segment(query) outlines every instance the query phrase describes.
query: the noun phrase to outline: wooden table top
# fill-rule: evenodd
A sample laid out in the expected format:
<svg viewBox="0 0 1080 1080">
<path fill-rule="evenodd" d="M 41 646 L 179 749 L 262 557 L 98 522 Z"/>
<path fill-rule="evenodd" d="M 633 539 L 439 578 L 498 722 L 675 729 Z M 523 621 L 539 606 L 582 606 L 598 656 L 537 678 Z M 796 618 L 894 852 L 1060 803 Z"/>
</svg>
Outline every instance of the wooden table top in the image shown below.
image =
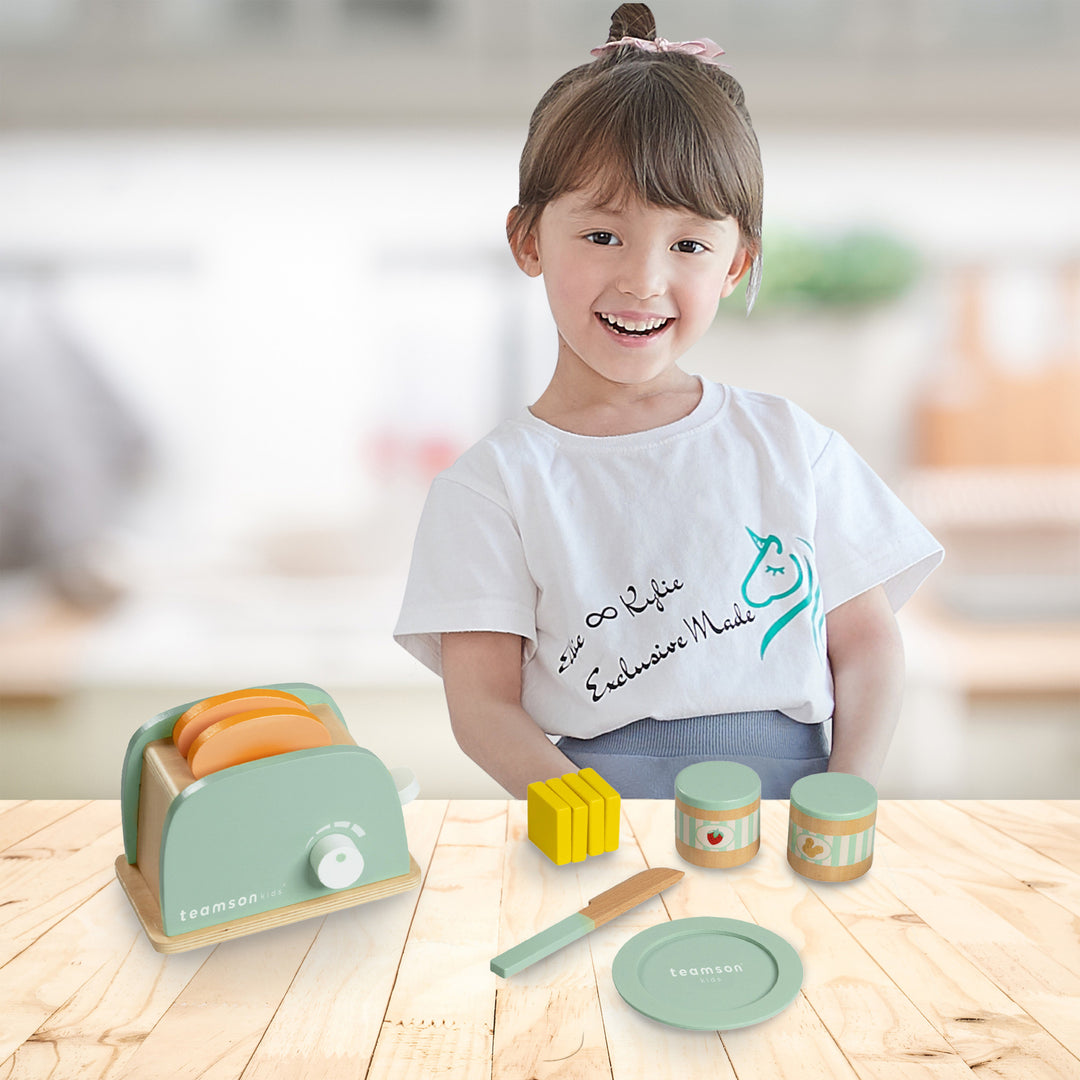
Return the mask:
<svg viewBox="0 0 1080 1080">
<path fill-rule="evenodd" d="M 523 801 L 419 801 L 405 808 L 410 849 L 424 873 L 422 889 L 199 950 L 166 956 L 152 950 L 114 876 L 113 861 L 122 849 L 119 802 L 0 802 L 0 1078 L 302 1078 L 636 1078 L 973 1078 L 1080 1078 L 1080 802 L 881 802 L 873 868 L 847 885 L 815 885 L 792 872 L 785 860 L 786 801 L 763 803 L 761 850 L 751 862 L 734 870 L 706 870 L 684 863 L 674 851 L 672 801 L 625 801 L 620 850 L 557 868 L 528 842 Z M 646 1019 L 623 1002 L 610 978 L 613 955 L 639 930 L 667 919 L 713 914 L 757 922 L 791 941 L 805 965 L 802 992 L 786 1010 L 761 1025 L 724 1033 L 683 1031 Z M 588 899 L 648 865 L 685 869 L 681 883 L 507 981 L 489 971 L 490 957 L 587 904 Z"/>
</svg>

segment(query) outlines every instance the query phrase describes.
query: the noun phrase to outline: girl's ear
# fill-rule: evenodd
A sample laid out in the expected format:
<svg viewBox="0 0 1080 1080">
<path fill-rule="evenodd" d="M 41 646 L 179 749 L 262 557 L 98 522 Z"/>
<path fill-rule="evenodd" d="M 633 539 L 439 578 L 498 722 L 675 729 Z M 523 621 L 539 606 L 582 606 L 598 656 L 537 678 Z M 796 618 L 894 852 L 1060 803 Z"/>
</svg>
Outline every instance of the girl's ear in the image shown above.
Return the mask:
<svg viewBox="0 0 1080 1080">
<path fill-rule="evenodd" d="M 515 228 L 520 212 L 520 207 L 513 206 L 507 216 L 506 229 L 512 253 L 519 268 L 532 278 L 541 275 L 541 267 L 536 239 L 534 232 L 524 233 Z"/>
<path fill-rule="evenodd" d="M 721 290 L 721 299 L 729 296 L 735 289 L 741 279 L 752 266 L 753 258 L 747 248 L 740 244 L 733 259 Z"/>
</svg>

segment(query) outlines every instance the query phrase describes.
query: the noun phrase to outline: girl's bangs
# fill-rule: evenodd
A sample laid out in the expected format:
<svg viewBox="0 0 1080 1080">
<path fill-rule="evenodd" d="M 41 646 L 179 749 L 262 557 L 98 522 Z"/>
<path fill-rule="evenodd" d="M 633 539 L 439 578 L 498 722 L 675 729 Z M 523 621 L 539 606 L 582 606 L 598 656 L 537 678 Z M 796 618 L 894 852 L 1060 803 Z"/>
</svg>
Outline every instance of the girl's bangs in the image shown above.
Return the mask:
<svg viewBox="0 0 1080 1080">
<path fill-rule="evenodd" d="M 731 195 L 703 163 L 674 161 L 658 147 L 657 140 L 643 140 L 640 146 L 630 146 L 611 139 L 608 146 L 596 144 L 584 150 L 576 161 L 567 162 L 563 182 L 557 185 L 562 192 L 577 191 L 587 187 L 593 189 L 595 206 L 621 209 L 633 202 L 673 209 L 686 209 L 702 217 L 717 220 L 736 215 Z"/>
<path fill-rule="evenodd" d="M 605 101 L 580 101 L 573 114 L 565 117 L 557 152 L 549 157 L 556 174 L 550 178 L 556 193 L 595 187 L 597 205 L 617 206 L 633 199 L 661 207 L 687 209 L 705 218 L 720 219 L 731 216 L 745 222 L 754 219 L 753 178 L 759 171 L 757 148 L 746 143 L 745 152 L 734 155 L 728 148 L 746 141 L 745 130 L 733 114 L 721 138 L 715 130 L 724 118 L 706 117 L 673 101 L 635 101 L 633 97 L 624 95 Z"/>
</svg>

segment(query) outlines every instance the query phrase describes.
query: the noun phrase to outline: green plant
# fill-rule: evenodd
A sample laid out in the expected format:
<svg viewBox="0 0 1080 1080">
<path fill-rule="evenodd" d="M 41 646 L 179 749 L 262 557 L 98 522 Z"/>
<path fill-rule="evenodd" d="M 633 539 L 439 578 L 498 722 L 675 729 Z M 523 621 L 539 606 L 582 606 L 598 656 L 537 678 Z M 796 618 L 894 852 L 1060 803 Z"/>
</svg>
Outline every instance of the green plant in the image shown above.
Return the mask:
<svg viewBox="0 0 1080 1080">
<path fill-rule="evenodd" d="M 902 295 L 921 274 L 921 260 L 914 249 L 890 234 L 866 228 L 856 227 L 839 234 L 822 236 L 780 228 L 765 230 L 763 237 L 764 261 L 762 283 L 754 308 L 754 314 L 798 310 L 856 311 L 892 300 Z M 745 314 L 745 276 L 736 291 L 720 308 L 722 315 Z"/>
</svg>

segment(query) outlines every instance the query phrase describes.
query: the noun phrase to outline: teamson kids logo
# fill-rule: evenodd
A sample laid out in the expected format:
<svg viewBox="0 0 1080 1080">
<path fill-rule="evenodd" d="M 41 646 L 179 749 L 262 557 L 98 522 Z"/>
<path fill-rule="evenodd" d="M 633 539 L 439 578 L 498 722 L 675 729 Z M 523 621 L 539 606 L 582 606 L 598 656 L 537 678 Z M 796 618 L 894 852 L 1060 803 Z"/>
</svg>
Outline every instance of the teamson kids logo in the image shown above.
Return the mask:
<svg viewBox="0 0 1080 1080">
<path fill-rule="evenodd" d="M 179 911 L 180 922 L 195 921 L 217 915 L 228 915 L 237 917 L 250 909 L 253 911 L 266 901 L 282 896 L 284 892 L 284 885 L 276 889 L 230 897 L 199 905 L 182 907 Z"/>
<path fill-rule="evenodd" d="M 717 983 L 725 981 L 728 976 L 739 974 L 743 972 L 742 964 L 716 964 L 685 968 L 669 968 L 670 976 L 675 979 L 693 978 L 702 983 Z"/>
</svg>

